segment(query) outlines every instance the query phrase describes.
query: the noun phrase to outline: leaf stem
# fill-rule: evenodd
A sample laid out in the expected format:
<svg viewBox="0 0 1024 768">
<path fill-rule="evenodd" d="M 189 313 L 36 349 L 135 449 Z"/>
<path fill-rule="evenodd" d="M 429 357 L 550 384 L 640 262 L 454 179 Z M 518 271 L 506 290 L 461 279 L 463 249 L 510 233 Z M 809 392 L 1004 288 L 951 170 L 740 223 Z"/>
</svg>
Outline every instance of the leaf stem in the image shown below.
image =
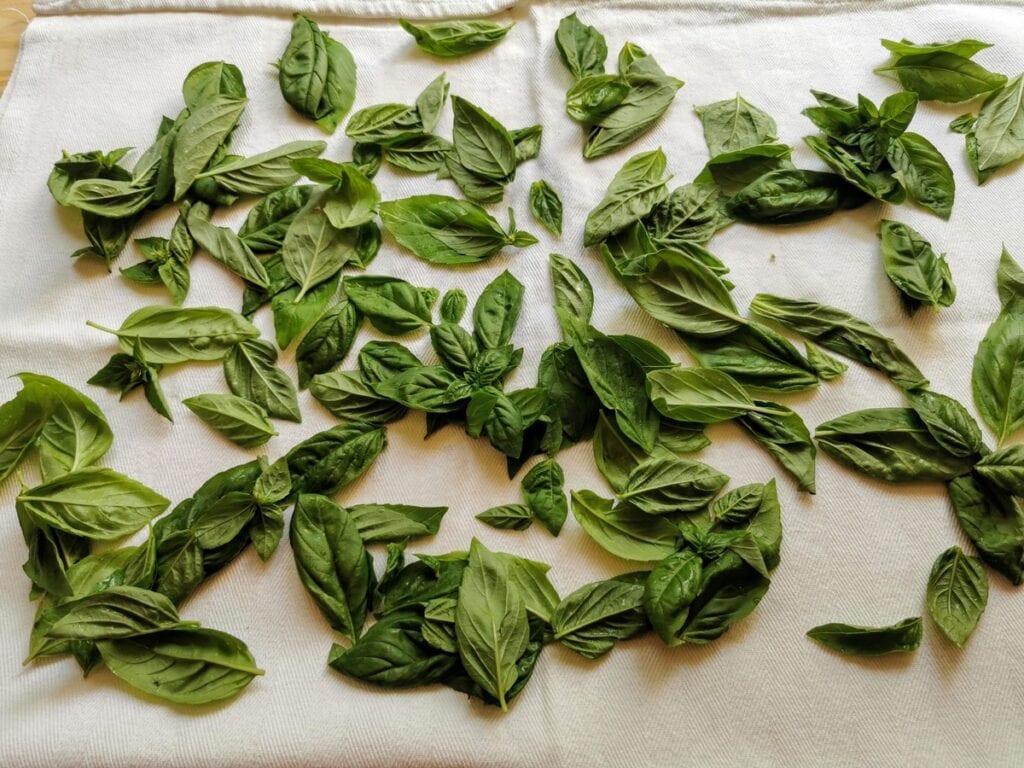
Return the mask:
<svg viewBox="0 0 1024 768">
<path fill-rule="evenodd" d="M 104 326 L 98 324 L 90 320 L 86 322 L 87 326 L 94 328 L 113 335 L 119 335 L 117 331 Z"/>
</svg>

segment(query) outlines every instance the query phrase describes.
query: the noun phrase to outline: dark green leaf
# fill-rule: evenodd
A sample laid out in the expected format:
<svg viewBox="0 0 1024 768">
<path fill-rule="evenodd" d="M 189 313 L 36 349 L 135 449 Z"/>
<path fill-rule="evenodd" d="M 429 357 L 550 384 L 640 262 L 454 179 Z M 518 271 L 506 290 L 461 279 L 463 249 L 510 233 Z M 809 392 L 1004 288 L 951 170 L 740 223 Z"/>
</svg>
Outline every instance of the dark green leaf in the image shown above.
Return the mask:
<svg viewBox="0 0 1024 768">
<path fill-rule="evenodd" d="M 920 617 L 906 619 L 887 627 L 869 627 L 836 623 L 825 624 L 811 629 L 807 632 L 807 636 L 826 647 L 846 655 L 857 656 L 877 656 L 895 652 L 913 652 L 918 649 L 922 636 L 922 623 Z"/>
<path fill-rule="evenodd" d="M 981 560 L 965 555 L 959 547 L 954 546 L 942 553 L 937 559 L 931 571 L 928 582 L 926 600 L 930 614 L 945 636 L 959 648 L 963 647 L 973 632 L 986 607 L 988 596 L 988 582 Z"/>
</svg>

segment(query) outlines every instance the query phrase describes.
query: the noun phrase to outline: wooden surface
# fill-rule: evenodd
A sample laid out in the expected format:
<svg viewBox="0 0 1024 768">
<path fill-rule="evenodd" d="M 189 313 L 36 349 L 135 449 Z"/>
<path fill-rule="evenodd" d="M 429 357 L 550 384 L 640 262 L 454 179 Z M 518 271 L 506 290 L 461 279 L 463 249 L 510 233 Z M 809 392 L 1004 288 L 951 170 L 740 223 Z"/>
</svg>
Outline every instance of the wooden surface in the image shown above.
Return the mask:
<svg viewBox="0 0 1024 768">
<path fill-rule="evenodd" d="M 0 0 L 0 93 L 6 87 L 17 55 L 20 37 L 26 25 L 25 17 L 32 17 L 31 0 Z"/>
</svg>

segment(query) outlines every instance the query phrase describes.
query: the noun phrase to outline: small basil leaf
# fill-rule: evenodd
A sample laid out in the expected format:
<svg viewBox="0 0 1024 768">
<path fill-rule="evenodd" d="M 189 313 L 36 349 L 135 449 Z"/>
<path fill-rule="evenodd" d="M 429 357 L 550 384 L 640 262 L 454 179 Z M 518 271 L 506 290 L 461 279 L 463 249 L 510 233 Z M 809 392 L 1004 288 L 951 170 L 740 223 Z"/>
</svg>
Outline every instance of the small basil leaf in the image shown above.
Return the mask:
<svg viewBox="0 0 1024 768">
<path fill-rule="evenodd" d="M 920 617 L 906 619 L 888 627 L 869 627 L 836 623 L 825 624 L 808 630 L 807 636 L 828 648 L 849 656 L 877 656 L 895 652 L 913 652 L 918 649 L 922 636 L 922 623 Z"/>
</svg>

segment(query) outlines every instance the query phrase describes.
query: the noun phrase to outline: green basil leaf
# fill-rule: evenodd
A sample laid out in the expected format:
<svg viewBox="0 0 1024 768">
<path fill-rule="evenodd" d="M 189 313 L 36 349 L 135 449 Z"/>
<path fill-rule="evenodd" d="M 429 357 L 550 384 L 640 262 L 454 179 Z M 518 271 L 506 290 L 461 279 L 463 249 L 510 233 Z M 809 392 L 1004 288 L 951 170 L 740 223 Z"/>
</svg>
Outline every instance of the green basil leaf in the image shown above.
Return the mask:
<svg viewBox="0 0 1024 768">
<path fill-rule="evenodd" d="M 827 354 L 818 345 L 806 340 L 805 345 L 807 362 L 819 379 L 826 381 L 830 381 L 840 377 L 849 368 L 846 364 Z"/>
<path fill-rule="evenodd" d="M 175 140 L 173 160 L 174 188 L 174 200 L 180 200 L 200 174 L 208 165 L 235 128 L 248 100 L 243 97 L 217 95 L 199 104 L 182 123 Z"/>
<path fill-rule="evenodd" d="M 460 658 L 468 674 L 491 695 L 495 697 L 503 710 L 507 709 L 506 696 L 518 677 L 516 663 L 527 648 L 529 630 L 524 602 L 517 586 L 508 579 L 509 569 L 507 565 L 474 538 L 470 550 L 469 561 L 462 578 L 456 610 L 456 629 Z"/>
<path fill-rule="evenodd" d="M 258 339 L 243 341 L 231 349 L 224 358 L 224 368 L 225 378 L 232 393 L 263 408 L 269 416 L 297 422 L 301 421 L 294 384 L 276 364 L 277 352 L 270 343 Z"/>
<path fill-rule="evenodd" d="M 383 158 L 393 166 L 412 173 L 430 173 L 439 171 L 445 167 L 447 159 L 453 148 L 451 143 L 444 138 L 430 134 L 424 134 L 419 136 L 396 142 L 387 147 L 383 151 Z"/>
<path fill-rule="evenodd" d="M 552 233 L 560 236 L 562 231 L 563 208 L 561 200 L 557 192 L 545 180 L 538 180 L 530 186 L 529 200 L 530 210 L 537 222 L 541 224 Z"/>
<path fill-rule="evenodd" d="M 371 341 L 363 345 L 358 354 L 358 361 L 360 372 L 364 382 L 372 387 L 400 373 L 422 367 L 423 363 L 411 352 L 400 344 L 392 341 Z"/>
<path fill-rule="evenodd" d="M 487 20 L 448 20 L 432 23 L 416 25 L 404 19 L 398 20 L 403 29 L 411 35 L 420 49 L 435 56 L 447 58 L 463 56 L 491 47 L 501 40 L 514 25 L 503 26 Z"/>
<path fill-rule="evenodd" d="M 892 73 L 904 89 L 917 93 L 921 100 L 934 100 L 950 103 L 960 103 L 997 89 L 1006 84 L 1007 80 L 1004 75 L 991 72 L 965 57 L 949 51 L 936 50 L 927 52 L 900 55 L 889 65 L 875 71 L 881 74 Z"/>
<path fill-rule="evenodd" d="M 820 447 L 839 461 L 872 477 L 890 482 L 902 482 L 936 480 L 950 480 L 971 471 L 973 459 L 949 453 L 932 435 L 915 411 L 909 408 L 878 408 L 853 412 L 821 424 L 816 430 L 815 437 Z"/>
<path fill-rule="evenodd" d="M 155 305 L 140 309 L 130 314 L 116 331 L 89 324 L 117 336 L 124 352 L 132 352 L 136 347 L 142 351 L 147 362 L 152 365 L 172 364 L 194 360 L 220 360 L 232 346 L 244 340 L 259 337 L 259 331 L 237 313 L 218 307 L 177 308 Z"/>
<path fill-rule="evenodd" d="M 347 136 L 360 143 L 378 145 L 382 147 L 416 138 L 432 129 L 425 125 L 417 108 L 395 103 L 388 103 L 368 107 L 353 114 L 348 121 L 345 131 Z M 447 93 L 447 85 L 443 93 Z"/>
<path fill-rule="evenodd" d="M 87 179 L 107 179 L 125 181 L 130 181 L 133 175 L 117 164 L 131 149 L 126 147 L 107 153 L 97 150 L 70 154 L 64 151 L 61 159 L 56 162 L 47 180 L 47 186 L 54 199 L 59 205 L 68 206 L 68 193 L 74 182 Z"/>
<path fill-rule="evenodd" d="M 650 514 L 667 514 L 695 512 L 704 509 L 728 481 L 728 477 L 706 464 L 670 456 L 655 456 L 640 463 L 630 472 L 624 488 L 619 494 L 620 499 L 633 505 Z"/>
<path fill-rule="evenodd" d="M 202 550 L 192 531 L 177 531 L 165 537 L 159 543 L 157 556 L 155 589 L 170 598 L 175 604 L 179 604 L 191 594 L 203 580 L 205 575 Z"/>
<path fill-rule="evenodd" d="M 682 642 L 679 636 L 689 615 L 689 608 L 700 592 L 703 560 L 689 549 L 669 556 L 656 565 L 649 574 L 644 588 L 643 607 L 655 631 L 665 645 L 674 646 Z"/>
<path fill-rule="evenodd" d="M 513 242 L 511 235 L 507 235 L 498 223 L 484 209 L 473 203 L 439 195 L 422 195 L 381 203 L 380 213 L 384 226 L 398 242 L 420 258 L 434 263 L 451 265 L 475 263 L 486 259 Z"/>
<path fill-rule="evenodd" d="M 504 183 L 513 180 L 516 166 L 515 147 L 507 130 L 491 116 L 482 109 L 459 97 L 452 96 L 452 103 L 454 116 L 453 137 L 453 151 L 460 164 L 473 173 L 486 178 Z"/>
<path fill-rule="evenodd" d="M 301 114 L 312 119 L 321 118 L 324 92 L 328 75 L 329 61 L 325 43 L 325 37 L 315 22 L 305 16 L 297 14 L 293 23 L 290 40 L 278 65 L 280 88 L 285 101 Z"/>
<path fill-rule="evenodd" d="M 615 411 L 617 425 L 629 439 L 633 441 L 647 454 L 653 449 L 660 422 L 658 413 L 643 390 L 646 377 L 645 369 L 620 345 L 608 337 L 598 337 L 576 347 L 577 356 L 594 392 L 606 408 Z"/>
<path fill-rule="evenodd" d="M 628 503 L 618 505 L 613 508 L 613 501 L 602 498 L 590 491 L 573 491 L 571 495 L 573 513 L 580 525 L 597 544 L 610 553 L 626 560 L 651 562 L 661 560 L 670 555 L 676 550 L 678 534 L 674 526 L 665 519 L 647 513 Z"/>
<path fill-rule="evenodd" d="M 195 516 L 191 526 L 191 530 L 203 551 L 213 550 L 226 545 L 237 537 L 253 519 L 257 510 L 257 505 L 251 493 L 236 491 L 225 494 Z"/>
<path fill-rule="evenodd" d="M 220 61 L 202 63 L 191 70 L 183 82 L 182 91 L 186 108 L 192 110 L 208 100 L 219 95 L 226 95 L 243 98 L 247 95 L 242 74 L 236 65 Z"/>
<path fill-rule="evenodd" d="M 386 445 L 386 434 L 383 428 L 365 424 L 340 425 L 317 434 L 293 447 L 287 454 L 288 465 L 292 473 L 292 484 L 295 491 L 301 493 L 316 493 L 329 495 L 352 482 L 364 473 L 376 459 Z"/>
<path fill-rule="evenodd" d="M 785 412 L 772 404 L 759 406 L 740 384 L 725 373 L 714 369 L 676 367 L 651 371 L 647 375 L 647 392 L 654 407 L 663 415 L 673 420 L 698 424 L 711 424 L 733 419 L 751 412 L 759 412 L 771 415 L 780 415 Z"/>
<path fill-rule="evenodd" d="M 476 515 L 476 519 L 495 528 L 520 531 L 525 530 L 530 527 L 534 518 L 532 510 L 528 506 L 521 504 L 507 504 L 488 509 Z"/>
<path fill-rule="evenodd" d="M 584 229 L 584 246 L 595 245 L 648 215 L 654 206 L 667 197 L 666 157 L 660 148 L 654 151 L 637 154 L 628 160 L 613 178 L 602 200 L 588 215 Z"/>
<path fill-rule="evenodd" d="M 954 546 L 944 552 L 937 558 L 929 576 L 926 597 L 929 613 L 944 635 L 959 648 L 963 647 L 973 632 L 985 609 L 988 597 L 988 582 L 981 560 L 965 555 L 959 547 Z"/>
<path fill-rule="evenodd" d="M 451 672 L 457 661 L 456 657 L 446 652 L 440 652 L 429 645 L 424 638 L 426 626 L 424 619 L 415 612 L 400 611 L 388 615 L 376 623 L 348 650 L 337 644 L 333 645 L 328 661 L 329 666 L 348 677 L 386 688 L 403 688 L 439 682 Z"/>
<path fill-rule="evenodd" d="M 299 173 L 293 169 L 293 162 L 301 158 L 313 158 L 319 156 L 326 148 L 326 143 L 322 141 L 294 141 L 248 158 L 242 158 L 226 163 L 220 164 L 198 175 L 196 179 L 211 178 L 221 187 L 240 195 L 265 195 L 292 185 L 299 177 Z"/>
<path fill-rule="evenodd" d="M 889 376 L 895 384 L 907 390 L 927 388 L 928 381 L 907 356 L 897 346 L 894 340 L 884 336 L 870 324 L 838 308 L 814 302 L 783 298 L 766 294 L 757 294 L 751 303 L 751 312 L 773 320 L 830 350 L 849 357 L 864 365 L 881 371 Z"/>
<path fill-rule="evenodd" d="M 975 404 L 982 418 L 994 431 L 1000 444 L 1024 426 L 1024 390 L 1020 383 L 1024 374 L 1024 311 L 1018 309 L 1020 302 L 1010 301 L 991 325 L 980 343 L 974 358 L 972 374 L 972 386 Z"/>
<path fill-rule="evenodd" d="M 354 257 L 355 230 L 341 230 L 334 227 L 326 210 L 329 196 L 314 196 L 303 210 L 298 213 L 286 232 L 281 252 L 283 261 L 289 275 L 293 278 L 300 288 L 295 300 L 299 301 L 313 288 L 337 275 L 343 266 Z"/>
<path fill-rule="evenodd" d="M 769 580 L 743 561 L 736 553 L 728 552 L 704 568 L 701 577 L 701 590 L 690 606 L 686 623 L 679 637 L 684 643 L 705 644 L 718 638 L 735 623 L 749 615 L 757 606 L 770 586 Z"/>
<path fill-rule="evenodd" d="M 947 396 L 925 390 L 917 390 L 906 393 L 907 399 L 934 439 L 946 450 L 953 455 L 972 458 L 982 451 L 982 437 L 980 429 L 973 417 L 959 402 Z"/>
<path fill-rule="evenodd" d="M 89 640 L 109 640 L 138 636 L 181 627 L 182 623 L 174 606 L 164 595 L 135 587 L 127 586 L 113 586 L 102 591 L 61 604 L 61 617 L 47 630 L 51 638 Z"/>
<path fill-rule="evenodd" d="M 300 288 L 289 281 L 289 287 L 273 296 L 271 303 L 275 329 L 275 338 L 279 348 L 285 349 L 297 338 L 301 338 L 325 312 L 327 306 L 337 293 L 341 278 L 340 272 L 321 283 L 299 298 Z"/>
<path fill-rule="evenodd" d="M 710 507 L 710 513 L 716 524 L 725 526 L 742 525 L 754 515 L 762 505 L 765 493 L 765 485 L 758 483 L 754 483 L 735 488 L 731 490 L 714 500 Z"/>
<path fill-rule="evenodd" d="M 407 413 L 407 408 L 388 399 L 381 397 L 363 381 L 357 372 L 338 371 L 314 376 L 309 382 L 310 394 L 336 417 L 344 421 L 354 421 L 375 424 L 385 424 L 402 418 Z"/>
<path fill-rule="evenodd" d="M 997 287 L 1001 305 L 1006 308 L 1014 298 L 1024 297 L 1024 270 L 1017 264 L 1004 246 L 1001 253 L 999 265 L 997 271 Z"/>
<path fill-rule="evenodd" d="M 775 141 L 777 137 L 777 127 L 774 120 L 767 114 L 748 102 L 738 93 L 734 98 L 696 107 L 695 111 L 702 124 L 705 138 L 709 152 L 712 157 L 725 153 Z"/>
<path fill-rule="evenodd" d="M 992 47 L 992 44 L 986 43 L 972 39 L 965 39 L 951 42 L 935 43 L 914 43 L 904 38 L 899 41 L 884 39 L 880 41 L 882 46 L 891 52 L 897 57 L 928 53 L 943 52 L 952 53 L 969 59 L 982 50 Z"/>
<path fill-rule="evenodd" d="M 1024 76 L 1017 76 L 989 96 L 981 107 L 974 129 L 977 145 L 977 167 L 979 171 L 993 170 L 1008 164 L 1024 156 L 1024 110 L 1021 105 L 1024 101 Z"/>
<path fill-rule="evenodd" d="M 875 169 L 858 154 L 854 154 L 842 146 L 830 144 L 820 137 L 808 136 L 803 138 L 808 147 L 833 171 L 846 181 L 872 198 L 899 205 L 905 199 L 906 191 L 895 177 L 888 172 Z M 887 143 L 884 149 L 889 148 Z"/>
<path fill-rule="evenodd" d="M 305 206 L 316 188 L 311 185 L 298 185 L 284 188 L 263 197 L 250 211 L 238 234 L 243 243 L 253 251 L 259 253 L 275 253 L 281 249 L 287 229 L 299 211 Z"/>
<path fill-rule="evenodd" d="M 124 218 L 109 218 L 84 211 L 82 212 L 83 230 L 90 244 L 89 248 L 81 249 L 72 254 L 73 258 L 92 256 L 100 258 L 108 270 L 114 259 L 118 257 L 128 242 L 141 214 Z"/>
<path fill-rule="evenodd" d="M 188 230 L 197 243 L 215 259 L 248 282 L 263 288 L 269 287 L 270 279 L 264 266 L 237 234 L 228 228 L 215 226 L 209 222 L 209 208 L 204 205 L 194 205 L 188 215 Z"/>
<path fill-rule="evenodd" d="M 188 398 L 181 402 L 210 426 L 239 446 L 250 448 L 262 445 L 278 433 L 268 419 L 266 409 L 242 397 L 223 394 L 206 394 Z"/>
<path fill-rule="evenodd" d="M 322 193 L 320 201 L 324 212 L 333 227 L 339 230 L 355 227 L 372 222 L 380 199 L 379 193 L 373 183 L 354 165 L 347 163 L 341 164 L 317 158 L 307 158 L 293 161 L 291 165 L 297 172 L 318 183 L 328 185 L 329 189 Z"/>
<path fill-rule="evenodd" d="M 318 111 L 319 116 L 316 120 L 317 125 L 326 132 L 332 134 L 350 110 L 355 100 L 356 82 L 356 65 L 352 54 L 343 44 L 324 33 L 323 38 L 328 61 L 326 79 Z"/>
<path fill-rule="evenodd" d="M 985 479 L 976 475 L 965 475 L 952 480 L 947 487 L 958 522 L 977 549 L 982 559 L 1016 585 L 1024 583 L 1024 513 L 1018 501 L 997 488 L 993 488 Z"/>
<path fill-rule="evenodd" d="M 354 642 L 361 634 L 368 608 L 368 594 L 372 584 L 371 560 L 365 549 L 356 524 L 346 510 L 322 496 L 303 494 L 298 497 L 290 528 L 290 539 L 299 576 L 310 595 L 332 627 Z"/>
<path fill-rule="evenodd" d="M 630 84 L 619 76 L 603 74 L 592 74 L 576 81 L 566 93 L 566 111 L 570 118 L 585 126 L 594 125 L 622 103 L 629 94 Z"/>
<path fill-rule="evenodd" d="M 616 493 L 620 493 L 625 489 L 628 478 L 634 468 L 647 458 L 640 448 L 625 437 L 603 411 L 599 417 L 593 440 L 593 447 L 595 462 L 599 470 Z"/>
<path fill-rule="evenodd" d="M 355 524 L 364 543 L 405 541 L 405 539 L 436 535 L 444 515 L 449 507 L 427 507 L 399 504 L 359 504 L 347 508 L 348 514 Z"/>
<path fill-rule="evenodd" d="M 807 171 L 791 168 L 781 168 L 767 172 L 740 189 L 729 200 L 726 206 L 729 214 L 738 219 L 757 223 L 786 224 L 812 220 L 828 215 L 837 210 L 856 208 L 868 201 L 868 197 L 835 174 Z M 920 157 L 910 155 L 920 146 L 916 145 L 899 155 L 903 174 L 900 178 L 909 186 L 912 182 L 922 201 L 937 201 L 944 196 L 952 204 L 952 176 L 948 178 L 949 183 L 939 191 L 934 188 L 939 183 L 946 185 L 946 177 L 939 179 L 940 165 L 946 163 L 940 156 L 932 169 L 926 166 L 933 158 L 923 152 Z M 891 145 L 890 150 L 894 158 L 898 155 Z"/>
<path fill-rule="evenodd" d="M 6 479 L 18 466 L 35 444 L 46 422 L 49 409 L 27 393 L 21 394 L 0 406 L 0 481 Z"/>
<path fill-rule="evenodd" d="M 984 456 L 975 466 L 975 471 L 988 482 L 1015 496 L 1024 497 L 1024 445 L 1014 445 L 997 450 Z"/>
<path fill-rule="evenodd" d="M 576 264 L 561 254 L 550 254 L 549 262 L 552 285 L 555 296 L 555 311 L 562 329 L 563 337 L 571 341 L 582 341 L 589 333 L 588 329 L 593 311 L 594 298 L 593 289 L 589 280 Z"/>
<path fill-rule="evenodd" d="M 828 648 L 849 656 L 877 656 L 895 652 L 915 652 L 920 644 L 923 630 L 920 617 L 906 619 L 887 627 L 871 627 L 834 623 L 821 625 L 808 631 L 807 636 Z"/>
<path fill-rule="evenodd" d="M 152 186 L 136 186 L 131 181 L 100 179 L 82 179 L 71 184 L 64 199 L 66 205 L 80 209 L 84 212 L 108 219 L 126 219 L 134 216 L 147 207 L 153 200 L 154 190 Z"/>
<path fill-rule="evenodd" d="M 354 344 L 355 338 L 363 319 L 355 305 L 345 297 L 323 314 L 310 328 L 297 347 L 296 356 L 300 387 L 306 387 L 314 376 L 329 372 L 342 363 Z"/>
<path fill-rule="evenodd" d="M 758 409 L 738 417 L 736 421 L 796 479 L 800 490 L 813 494 L 816 490 L 815 481 L 815 467 L 816 449 L 806 425 L 798 414 L 785 406 L 769 401 L 753 400 Z"/>
<path fill-rule="evenodd" d="M 719 230 L 731 223 L 732 219 L 725 209 L 724 200 L 715 184 L 695 182 L 678 187 L 653 208 L 645 222 L 654 243 L 672 249 L 687 250 L 688 245 L 705 243 Z M 735 195 L 730 201 L 730 205 L 738 204 Z"/>
<path fill-rule="evenodd" d="M 115 540 L 136 531 L 168 508 L 169 501 L 137 481 L 106 468 L 88 467 L 69 472 L 30 489 L 23 490 L 17 500 L 18 505 L 35 521 L 74 535 L 96 540 Z"/>
<path fill-rule="evenodd" d="M 474 335 L 481 349 L 496 349 L 508 344 L 514 331 L 521 310 L 524 288 L 522 284 L 506 270 L 487 285 L 478 298 L 473 310 Z"/>
<path fill-rule="evenodd" d="M 947 221 L 952 209 L 955 193 L 955 183 L 952 171 L 945 159 L 933 144 L 919 134 L 907 132 L 896 138 L 890 145 L 887 156 L 894 169 L 894 174 L 913 200 Z"/>
<path fill-rule="evenodd" d="M 407 334 L 432 322 L 431 311 L 419 289 L 407 282 L 397 278 L 376 275 L 357 277 L 345 277 L 343 287 L 348 300 L 381 332 L 396 336 Z"/>
<path fill-rule="evenodd" d="M 560 20 L 555 40 L 562 61 L 576 80 L 589 76 L 603 73 L 608 52 L 604 36 L 593 27 L 586 25 L 579 21 L 574 12 Z"/>
<path fill-rule="evenodd" d="M 547 459 L 534 466 L 522 479 L 522 493 L 531 513 L 535 517 L 556 537 L 559 533 L 568 515 L 568 507 L 564 490 L 564 474 L 560 465 L 554 459 Z"/>
<path fill-rule="evenodd" d="M 588 659 L 596 659 L 611 650 L 617 640 L 633 637 L 647 628 L 647 619 L 642 607 L 645 589 L 642 581 L 623 578 L 595 582 L 584 586 L 567 596 L 559 603 L 552 616 L 551 624 L 554 635 L 562 644 Z"/>
<path fill-rule="evenodd" d="M 540 154 L 543 134 L 543 127 L 538 124 L 531 126 L 510 130 L 509 134 L 515 147 L 515 154 L 516 164 L 537 158 Z"/>
<path fill-rule="evenodd" d="M 255 666 L 255 661 L 243 642 L 225 633 L 213 630 L 196 628 L 172 630 L 129 639 L 102 641 L 97 644 L 104 663 L 113 674 L 129 685 L 145 693 L 179 704 L 204 704 L 229 698 L 237 694 L 263 671 Z"/>
</svg>

